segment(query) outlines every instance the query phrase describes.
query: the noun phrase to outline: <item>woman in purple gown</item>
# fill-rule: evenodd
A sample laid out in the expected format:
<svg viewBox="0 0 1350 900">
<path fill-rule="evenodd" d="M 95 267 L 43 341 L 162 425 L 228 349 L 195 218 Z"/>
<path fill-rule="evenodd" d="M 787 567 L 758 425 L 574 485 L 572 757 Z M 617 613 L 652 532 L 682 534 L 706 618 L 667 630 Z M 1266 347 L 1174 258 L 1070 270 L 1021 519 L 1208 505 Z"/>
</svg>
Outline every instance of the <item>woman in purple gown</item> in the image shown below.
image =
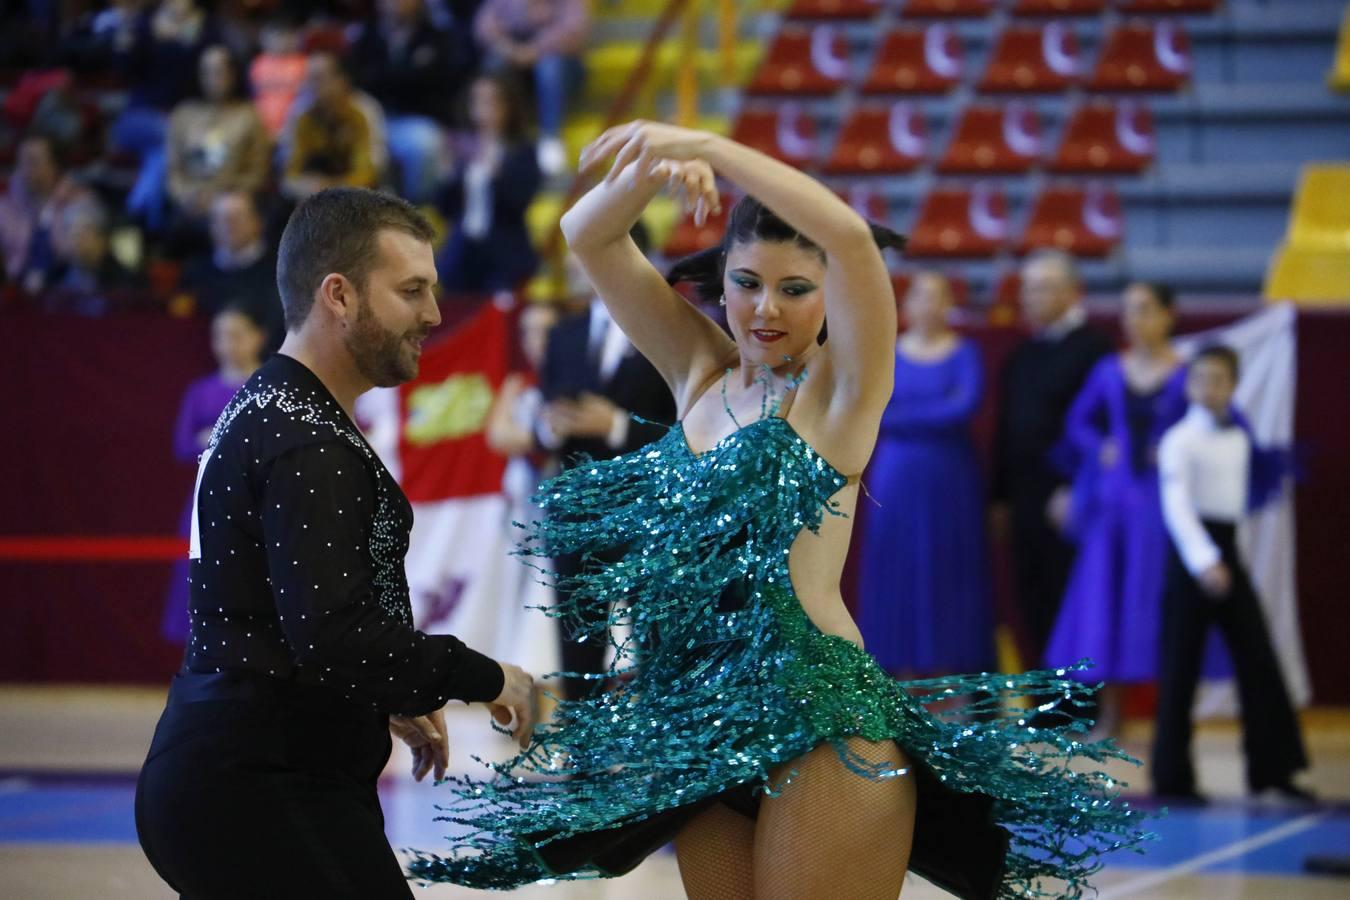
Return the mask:
<svg viewBox="0 0 1350 900">
<path fill-rule="evenodd" d="M 1064 437 L 1056 449 L 1056 463 L 1073 479 L 1072 500 L 1064 527 L 1079 549 L 1044 661 L 1049 666 L 1068 665 L 1086 656 L 1096 665 L 1076 677 L 1106 683 L 1098 698 L 1097 735 L 1110 735 L 1119 724 L 1121 685 L 1154 680 L 1157 669 L 1159 614 L 1168 541 L 1160 506 L 1156 452 L 1161 435 L 1185 413 L 1185 369 L 1169 341 L 1175 317 L 1172 291 L 1163 285 L 1134 283 L 1123 294 L 1122 327 L 1127 345 L 1122 352 L 1105 357 L 1094 367 L 1067 415 Z"/>
<path fill-rule="evenodd" d="M 174 430 L 174 454 L 178 460 L 194 464 L 205 446 L 217 418 L 238 389 L 261 364 L 267 336 L 264 326 L 249 309 L 241 304 L 226 304 L 211 322 L 211 346 L 219 367 L 217 371 L 190 383 L 183 396 Z M 160 631 L 166 639 L 181 644 L 186 641 L 188 630 L 188 561 L 186 554 L 174 564 Z M 190 532 L 192 503 L 190 496 L 180 520 L 180 535 L 186 538 Z"/>
<path fill-rule="evenodd" d="M 920 273 L 903 302 L 908 327 L 897 343 L 894 392 L 882 418 L 880 435 L 866 479 L 876 503 L 866 507 L 860 578 L 860 624 L 866 647 L 883 668 L 894 674 L 937 674 L 988 669 L 994 664 L 993 629 L 982 479 L 969 427 L 985 390 L 983 367 L 977 346 L 957 334 L 950 325 L 951 287 L 940 273 Z"/>
</svg>

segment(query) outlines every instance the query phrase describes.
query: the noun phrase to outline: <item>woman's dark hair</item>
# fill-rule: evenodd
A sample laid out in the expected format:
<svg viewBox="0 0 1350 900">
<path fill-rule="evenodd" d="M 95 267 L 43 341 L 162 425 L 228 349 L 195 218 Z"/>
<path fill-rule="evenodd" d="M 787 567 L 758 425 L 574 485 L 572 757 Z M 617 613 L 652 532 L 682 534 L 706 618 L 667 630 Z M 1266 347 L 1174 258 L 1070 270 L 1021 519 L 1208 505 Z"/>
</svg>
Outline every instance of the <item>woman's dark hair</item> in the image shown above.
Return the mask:
<svg viewBox="0 0 1350 900">
<path fill-rule="evenodd" d="M 242 299 L 231 299 L 219 308 L 212 317 L 212 322 L 225 315 L 236 315 L 242 317 L 260 332 L 266 333 L 267 329 L 259 311 Z"/>
<path fill-rule="evenodd" d="M 795 244 L 824 256 L 824 251 L 752 196 L 745 196 L 732 208 L 724 235 L 718 244 L 677 261 L 667 273 L 666 280 L 671 285 L 687 282 L 692 285 L 699 299 L 706 303 L 715 303 L 721 297 L 727 251 L 734 245 L 759 241 Z M 904 249 L 906 238 L 888 227 L 869 222 L 874 242 L 880 248 Z"/>
<path fill-rule="evenodd" d="M 1203 346 L 1196 354 L 1192 360 L 1191 365 L 1207 360 L 1215 361 L 1228 368 L 1234 382 L 1238 381 L 1240 369 L 1239 357 L 1236 351 L 1229 346 L 1218 344 Z"/>
<path fill-rule="evenodd" d="M 1175 312 L 1176 301 L 1174 289 L 1169 285 L 1162 282 L 1152 281 L 1139 281 L 1134 283 L 1148 291 L 1153 296 L 1160 306 L 1169 312 Z"/>
<path fill-rule="evenodd" d="M 492 83 L 497 89 L 501 101 L 505 109 L 503 135 L 508 142 L 515 143 L 523 141 L 528 137 L 530 126 L 530 108 L 526 98 L 525 90 L 519 78 L 509 71 L 490 71 L 479 74 L 470 82 L 469 89 L 464 91 L 462 96 L 463 120 L 467 127 L 473 127 L 470 112 L 471 94 L 473 85 L 481 81 Z"/>
</svg>

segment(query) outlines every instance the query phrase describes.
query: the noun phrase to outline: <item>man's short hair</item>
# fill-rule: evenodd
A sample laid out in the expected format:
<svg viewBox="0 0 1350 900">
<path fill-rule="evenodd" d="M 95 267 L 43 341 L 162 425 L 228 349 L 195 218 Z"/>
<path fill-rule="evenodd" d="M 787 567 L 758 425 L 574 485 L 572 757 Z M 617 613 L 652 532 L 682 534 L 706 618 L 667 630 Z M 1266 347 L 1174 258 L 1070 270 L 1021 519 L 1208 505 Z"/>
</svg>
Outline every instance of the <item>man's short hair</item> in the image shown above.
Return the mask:
<svg viewBox="0 0 1350 900">
<path fill-rule="evenodd" d="M 428 244 L 434 240 L 433 228 L 413 206 L 403 199 L 371 190 L 358 188 L 330 188 L 319 192 L 302 201 L 292 214 L 281 237 L 277 268 L 277 285 L 283 304 L 287 329 L 298 329 L 308 318 L 318 287 L 329 274 L 342 274 L 360 291 L 364 291 L 371 271 L 378 263 L 378 234 L 385 230 L 399 231 Z"/>
<path fill-rule="evenodd" d="M 1239 357 L 1236 351 L 1229 346 L 1217 344 L 1202 347 L 1193 358 L 1191 365 L 1207 360 L 1214 361 L 1227 367 L 1234 382 L 1238 381 L 1240 369 Z"/>
<path fill-rule="evenodd" d="M 1046 248 L 1032 252 L 1026 259 L 1024 266 L 1044 262 L 1050 262 L 1057 266 L 1069 281 L 1076 289 L 1080 289 L 1082 282 L 1076 259 L 1070 254 L 1062 250 L 1051 248 Z"/>
</svg>

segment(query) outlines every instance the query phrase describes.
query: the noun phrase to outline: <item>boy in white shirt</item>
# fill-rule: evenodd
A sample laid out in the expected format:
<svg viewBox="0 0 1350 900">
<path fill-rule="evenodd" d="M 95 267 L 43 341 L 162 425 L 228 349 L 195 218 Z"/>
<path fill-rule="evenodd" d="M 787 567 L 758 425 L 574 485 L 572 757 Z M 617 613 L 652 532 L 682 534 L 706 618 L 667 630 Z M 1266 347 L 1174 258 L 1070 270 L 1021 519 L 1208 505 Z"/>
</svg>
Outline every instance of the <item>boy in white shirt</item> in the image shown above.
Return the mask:
<svg viewBox="0 0 1350 900">
<path fill-rule="evenodd" d="M 1254 447 L 1250 436 L 1231 404 L 1238 377 L 1238 357 L 1231 348 L 1216 346 L 1201 350 L 1190 365 L 1187 381 L 1188 414 L 1162 437 L 1158 454 L 1163 514 L 1172 543 L 1162 607 L 1161 666 L 1152 773 L 1154 793 L 1174 800 L 1200 802 L 1191 756 L 1191 712 L 1208 630 L 1215 624 L 1221 629 L 1237 674 L 1249 790 L 1255 795 L 1270 792 L 1288 799 L 1311 802 L 1312 796 L 1292 783 L 1293 773 L 1308 766 L 1299 725 L 1271 642 L 1261 604 L 1237 551 L 1236 527 L 1249 507 Z"/>
</svg>

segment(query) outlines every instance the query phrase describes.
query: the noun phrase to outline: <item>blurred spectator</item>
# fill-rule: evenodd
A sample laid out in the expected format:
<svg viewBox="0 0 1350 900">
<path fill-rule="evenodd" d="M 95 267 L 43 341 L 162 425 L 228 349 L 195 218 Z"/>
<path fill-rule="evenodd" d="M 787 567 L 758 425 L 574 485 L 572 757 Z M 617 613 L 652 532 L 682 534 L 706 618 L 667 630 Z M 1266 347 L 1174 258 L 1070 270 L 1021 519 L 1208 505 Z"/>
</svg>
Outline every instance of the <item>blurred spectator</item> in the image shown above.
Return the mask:
<svg viewBox="0 0 1350 900">
<path fill-rule="evenodd" d="M 294 103 L 305 84 L 307 59 L 300 49 L 298 29 L 292 20 L 283 14 L 268 20 L 262 27 L 260 37 L 261 51 L 250 64 L 249 79 L 253 91 L 255 108 L 269 134 L 275 139 L 280 138 Z"/>
<path fill-rule="evenodd" d="M 1077 553 L 1062 605 L 1043 660 L 1050 667 L 1067 666 L 1089 656 L 1095 667 L 1076 676 L 1092 682 L 1105 682 L 1098 699 L 1094 739 L 1111 736 L 1119 722 L 1122 684 L 1153 681 L 1157 676 L 1161 601 L 1167 545 L 1159 492 L 1157 450 L 1162 435 L 1186 413 L 1185 370 L 1169 339 L 1175 319 L 1173 292 L 1164 286 L 1135 282 L 1124 291 L 1121 320 L 1128 347 L 1097 362 L 1068 412 L 1063 440 L 1056 449 L 1056 461 L 1074 485 L 1067 531 L 1077 543 Z"/>
<path fill-rule="evenodd" d="M 113 125 L 110 137 L 114 148 L 141 158 L 141 171 L 128 199 L 128 210 L 142 217 L 150 230 L 159 231 L 164 223 L 163 192 L 168 111 L 190 94 L 196 84 L 199 57 L 205 48 L 220 42 L 220 32 L 214 20 L 193 0 L 164 0 L 151 12 L 143 13 L 138 23 L 135 41 L 119 61 L 133 83 L 128 104 Z"/>
<path fill-rule="evenodd" d="M 174 431 L 174 456 L 181 462 L 195 464 L 199 455 L 206 447 L 215 422 L 236 391 L 261 365 L 266 337 L 263 326 L 247 306 L 232 304 L 217 310 L 211 319 L 211 348 L 218 366 L 216 371 L 191 383 L 183 395 Z M 175 563 L 160 632 L 170 641 L 182 644 L 188 634 L 189 562 L 185 554 Z M 180 519 L 180 535 L 186 539 L 190 534 L 193 503 L 190 496 Z"/>
<path fill-rule="evenodd" d="M 907 328 L 897 343 L 894 392 L 882 418 L 880 436 L 867 476 L 877 503 L 866 508 L 859 590 L 859 623 L 868 650 L 882 667 L 895 674 L 935 674 L 987 670 L 994 665 L 994 629 L 987 541 L 984 525 L 985 491 L 970 428 L 984 394 L 984 370 L 978 347 L 952 329 L 953 299 L 949 280 L 934 271 L 917 274 L 903 303 Z"/>
<path fill-rule="evenodd" d="M 523 357 L 530 368 L 526 371 L 511 372 L 504 380 L 485 429 L 486 440 L 491 448 L 499 454 L 530 463 L 529 454 L 536 449 L 534 430 L 543 405 L 543 398 L 538 386 L 538 375 L 542 368 L 550 333 L 561 317 L 558 307 L 550 303 L 527 303 L 520 313 L 518 320 L 518 337 Z M 532 480 L 537 486 L 539 472 L 544 466 L 530 465 L 535 470 Z M 533 491 L 519 492 L 526 500 Z"/>
<path fill-rule="evenodd" d="M 589 20 L 584 0 L 484 0 L 475 22 L 476 37 L 489 53 L 491 66 L 508 68 L 533 81 L 540 124 L 539 165 L 546 174 L 555 175 L 563 171 L 567 164 L 566 152 L 560 136 L 567 101 L 580 87 L 585 73 L 581 58 L 589 31 Z"/>
<path fill-rule="evenodd" d="M 285 168 L 284 190 L 292 199 L 300 200 L 328 186 L 376 187 L 378 174 L 373 155 L 374 137 L 369 119 L 356 102 L 350 81 L 340 61 L 331 53 L 322 52 L 309 55 L 306 78 L 307 106 L 296 119 Z"/>
<path fill-rule="evenodd" d="M 52 242 L 56 263 L 52 277 L 41 297 L 42 306 L 51 311 L 74 312 L 87 315 L 98 315 L 107 311 L 120 296 L 145 291 L 145 282 L 117 261 L 110 251 L 110 220 L 102 204 L 92 197 L 86 197 L 64 206 L 53 225 Z"/>
<path fill-rule="evenodd" d="M 244 87 L 237 67 L 225 46 L 215 45 L 204 50 L 199 63 L 200 98 L 188 100 L 176 106 L 170 118 L 168 148 L 167 188 L 174 205 L 174 219 L 183 229 L 204 230 L 205 219 L 217 195 L 226 191 L 256 192 L 262 189 L 270 174 L 270 140 L 255 110 L 244 94 Z"/>
<path fill-rule="evenodd" d="M 283 311 L 276 282 L 276 250 L 265 238 L 264 224 L 254 196 L 245 192 L 233 191 L 219 194 L 213 202 L 210 212 L 211 252 L 190 260 L 184 271 L 184 288 L 194 297 L 198 310 L 212 320 L 227 308 L 234 307 L 245 312 L 263 328 L 266 334 L 266 349 L 269 354 L 280 346 L 285 334 Z"/>
<path fill-rule="evenodd" d="M 136 41 L 137 31 L 148 0 L 112 0 L 106 8 L 86 13 L 78 18 L 61 41 L 61 57 L 64 62 L 83 72 L 101 72 L 113 69 L 119 58 L 130 53 Z"/>
<path fill-rule="evenodd" d="M 1069 491 L 1050 460 L 1051 449 L 1063 431 L 1066 412 L 1094 364 L 1113 349 L 1108 338 L 1088 326 L 1078 269 L 1072 257 L 1060 251 L 1037 251 L 1023 265 L 1021 275 L 1023 316 L 1035 334 L 1014 347 L 1001 372 L 1000 401 L 995 439 L 993 495 L 996 502 L 996 521 L 1010 526 L 1016 593 L 1031 658 L 1041 659 L 1063 595 L 1074 550 L 1061 534 L 1069 504 Z"/>
<path fill-rule="evenodd" d="M 447 291 L 471 293 L 514 291 L 537 270 L 538 262 L 523 217 L 540 186 L 541 178 L 534 151 L 526 140 L 524 103 L 514 80 L 507 74 L 479 75 L 469 90 L 469 117 L 474 130 L 471 148 L 457 166 L 438 203 L 453 229 L 437 265 Z"/>
<path fill-rule="evenodd" d="M 34 133 L 24 137 L 18 145 L 14 171 L 9 180 L 7 193 L 0 197 L 0 247 L 3 251 L 6 277 L 28 293 L 36 294 L 42 289 L 56 264 L 52 243 L 52 229 L 62 210 L 73 202 L 92 198 L 89 191 L 64 172 L 55 142 L 45 135 Z"/>
<path fill-rule="evenodd" d="M 466 29 L 444 29 L 432 21 L 421 0 L 378 0 L 378 16 L 363 28 L 351 51 L 358 84 L 384 106 L 390 153 L 399 166 L 403 196 L 416 204 L 429 201 L 446 169 L 446 146 L 444 128 L 449 125 L 458 86 L 464 83 L 475 68 L 474 50 Z"/>
</svg>

